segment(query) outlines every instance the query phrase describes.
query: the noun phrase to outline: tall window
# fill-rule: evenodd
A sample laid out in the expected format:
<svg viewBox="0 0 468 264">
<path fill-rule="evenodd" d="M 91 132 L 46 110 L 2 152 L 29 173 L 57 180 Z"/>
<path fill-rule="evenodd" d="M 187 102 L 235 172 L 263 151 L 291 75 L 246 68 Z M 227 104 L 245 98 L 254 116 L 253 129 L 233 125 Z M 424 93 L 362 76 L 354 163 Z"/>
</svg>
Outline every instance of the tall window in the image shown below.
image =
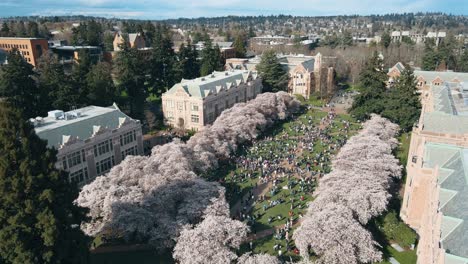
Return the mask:
<svg viewBox="0 0 468 264">
<path fill-rule="evenodd" d="M 84 154 L 84 150 L 82 150 L 73 153 L 67 156 L 68 167 L 70 168 L 82 163 L 85 159 Z M 66 166 L 63 167 L 66 168 Z"/>
<path fill-rule="evenodd" d="M 76 183 L 80 183 L 84 181 L 86 179 L 87 181 L 88 177 L 88 172 L 87 168 L 84 168 L 72 173 L 70 173 L 69 177 L 71 182 Z"/>
<path fill-rule="evenodd" d="M 199 123 L 199 115 L 191 115 L 191 122 L 194 123 Z"/>
<path fill-rule="evenodd" d="M 96 163 L 96 166 L 97 174 L 100 175 L 108 171 L 114 166 L 115 162 L 114 156 L 111 156 Z"/>
<path fill-rule="evenodd" d="M 194 111 L 198 111 L 199 109 L 198 104 L 191 104 L 191 110 Z"/>
<path fill-rule="evenodd" d="M 124 134 L 125 135 L 120 135 L 120 142 L 121 146 L 123 146 L 135 141 L 136 141 L 136 131 L 131 131 Z"/>
<path fill-rule="evenodd" d="M 95 145 L 94 146 L 94 154 L 96 157 L 102 155 L 111 151 L 112 150 L 113 150 L 112 140 L 107 140 Z"/>
<path fill-rule="evenodd" d="M 138 155 L 138 147 L 136 146 L 134 146 L 127 149 L 126 150 L 121 152 L 122 156 L 122 160 L 127 156 L 131 155 L 136 156 L 134 155 Z"/>
</svg>

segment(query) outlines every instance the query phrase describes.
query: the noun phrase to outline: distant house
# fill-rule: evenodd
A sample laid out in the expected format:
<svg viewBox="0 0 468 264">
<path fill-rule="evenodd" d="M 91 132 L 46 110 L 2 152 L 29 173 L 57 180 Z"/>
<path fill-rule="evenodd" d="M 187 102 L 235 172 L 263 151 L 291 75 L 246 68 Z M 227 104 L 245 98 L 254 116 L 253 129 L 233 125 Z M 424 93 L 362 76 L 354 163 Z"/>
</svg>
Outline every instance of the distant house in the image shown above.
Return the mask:
<svg viewBox="0 0 468 264">
<path fill-rule="evenodd" d="M 255 98 L 262 90 L 262 83 L 256 72 L 241 70 L 232 70 L 223 72 L 214 72 L 210 75 L 192 80 L 183 80 L 179 83 L 175 85 L 168 91 L 162 95 L 162 104 L 165 123 L 175 128 L 199 130 L 203 129 L 207 124 L 211 124 L 221 113 L 222 111 L 231 107 L 236 103 L 245 102 Z"/>
<path fill-rule="evenodd" d="M 129 33 L 128 35 L 128 39 L 126 40 L 125 36 L 121 33 L 116 33 L 114 39 L 113 43 L 114 51 L 119 51 L 121 50 L 120 46 L 127 41 L 128 46 L 132 48 L 140 49 L 144 49 L 146 47 L 146 43 L 144 37 L 140 34 L 142 33 Z"/>
<path fill-rule="evenodd" d="M 69 180 L 81 186 L 92 181 L 95 177 L 106 173 L 114 166 L 119 163 L 128 155 L 142 155 L 143 151 L 142 128 L 139 120 L 134 120 L 126 115 L 115 105 L 107 107 L 90 106 L 67 112 L 56 110 L 48 112 L 48 116 L 43 118 L 39 117 L 30 120 L 34 125 L 36 134 L 42 139 L 47 141 L 48 147 L 58 149 L 56 168 L 65 170 L 69 172 Z"/>
</svg>

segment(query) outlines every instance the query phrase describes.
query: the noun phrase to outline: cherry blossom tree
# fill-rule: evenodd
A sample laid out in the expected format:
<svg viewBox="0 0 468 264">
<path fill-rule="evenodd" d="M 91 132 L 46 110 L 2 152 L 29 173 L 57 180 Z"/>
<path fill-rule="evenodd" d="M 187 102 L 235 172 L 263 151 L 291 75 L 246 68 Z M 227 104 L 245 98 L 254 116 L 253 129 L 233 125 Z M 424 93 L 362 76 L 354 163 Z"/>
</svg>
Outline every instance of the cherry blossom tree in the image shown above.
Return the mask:
<svg viewBox="0 0 468 264">
<path fill-rule="evenodd" d="M 182 264 L 207 264 L 230 263 L 237 259 L 237 255 L 232 251 L 238 249 L 247 236 L 249 229 L 246 224 L 236 220 L 233 220 L 225 216 L 213 216 L 209 215 L 199 224 L 194 228 L 184 228 L 181 232 L 173 252 L 173 258 Z"/>
<path fill-rule="evenodd" d="M 150 157 L 128 157 L 120 164 L 116 166 L 106 175 L 96 178 L 91 184 L 85 185 L 75 203 L 88 208 L 90 221 L 82 225 L 82 229 L 89 235 L 103 234 L 108 237 L 122 237 L 130 240 L 150 243 L 158 250 L 172 247 L 184 226 L 196 224 L 210 216 L 229 216 L 229 207 L 225 199 L 225 190 L 218 183 L 208 182 L 196 175 L 214 169 L 218 166 L 218 160 L 227 158 L 237 150 L 238 145 L 251 141 L 270 125 L 291 115 L 299 106 L 299 102 L 285 92 L 262 94 L 247 103 L 241 103 L 223 112 L 213 124 L 195 135 L 186 143 L 176 140 L 164 145 L 155 147 Z"/>
<path fill-rule="evenodd" d="M 246 253 L 238 258 L 237 263 L 240 264 L 280 264 L 280 261 L 276 257 L 266 254 L 256 254 Z"/>
<path fill-rule="evenodd" d="M 398 126 L 379 116 L 373 114 L 371 119 L 365 123 L 359 134 L 351 138 L 341 149 L 332 162 L 332 172 L 320 179 L 319 186 L 315 194 L 316 198 L 311 204 L 300 226 L 293 235 L 295 242 L 303 257 L 308 258 L 310 249 L 319 256 L 318 263 L 364 263 L 381 261 L 382 254 L 377 250 L 378 244 L 373 240 L 372 236 L 363 226 L 371 219 L 383 213 L 387 208 L 390 197 L 389 189 L 395 178 L 400 178 L 402 168 L 392 153 L 397 144 L 395 137 L 398 132 Z"/>
</svg>

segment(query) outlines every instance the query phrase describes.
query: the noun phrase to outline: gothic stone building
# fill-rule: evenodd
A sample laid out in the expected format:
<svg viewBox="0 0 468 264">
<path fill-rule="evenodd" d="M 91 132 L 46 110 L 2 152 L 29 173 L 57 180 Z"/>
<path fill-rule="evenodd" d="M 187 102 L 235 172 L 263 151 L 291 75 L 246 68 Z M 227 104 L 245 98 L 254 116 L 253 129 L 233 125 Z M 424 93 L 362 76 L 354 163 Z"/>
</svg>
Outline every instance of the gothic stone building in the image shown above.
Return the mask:
<svg viewBox="0 0 468 264">
<path fill-rule="evenodd" d="M 335 58 L 331 57 L 324 57 L 319 53 L 315 56 L 293 55 L 278 55 L 278 59 L 284 68 L 289 74 L 290 79 L 288 86 L 288 92 L 293 95 L 295 94 L 300 95 L 307 99 L 312 95 L 327 97 L 331 96 L 335 91 L 334 66 Z M 233 69 L 255 70 L 256 66 L 260 63 L 261 59 L 260 56 L 252 59 L 227 59 L 225 68 L 228 70 Z"/>
<path fill-rule="evenodd" d="M 245 102 L 255 98 L 262 90 L 262 83 L 256 72 L 245 70 L 232 70 L 223 72 L 214 72 L 210 75 L 192 80 L 183 80 L 179 83 L 175 85 L 168 91 L 162 95 L 162 104 L 165 123 L 173 127 L 184 129 L 201 130 L 205 125 L 210 124 L 220 115 L 222 111 L 231 107 L 236 103 Z"/>
</svg>

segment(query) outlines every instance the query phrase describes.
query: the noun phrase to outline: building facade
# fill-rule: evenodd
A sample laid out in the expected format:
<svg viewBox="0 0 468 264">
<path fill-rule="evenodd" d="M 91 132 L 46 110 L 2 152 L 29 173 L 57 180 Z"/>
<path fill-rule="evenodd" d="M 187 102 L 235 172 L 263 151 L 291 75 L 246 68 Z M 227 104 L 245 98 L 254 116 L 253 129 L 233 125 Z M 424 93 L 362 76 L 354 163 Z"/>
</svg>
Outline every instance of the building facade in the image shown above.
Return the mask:
<svg viewBox="0 0 468 264">
<path fill-rule="evenodd" d="M 400 215 L 403 220 L 418 233 L 419 239 L 417 251 L 419 264 L 468 264 L 468 140 L 468 99 L 468 84 L 468 73 L 415 71 L 414 73 L 418 80 L 418 86 L 421 92 L 422 110 L 419 121 L 413 129 L 406 167 L 407 177 Z M 396 76 L 393 67 L 388 75 Z"/>
<path fill-rule="evenodd" d="M 90 106 L 68 112 L 64 112 L 59 110 L 50 111 L 47 117 L 42 118 L 38 117 L 31 120 L 35 127 L 36 134 L 42 139 L 47 141 L 49 147 L 58 149 L 56 168 L 69 171 L 69 180 L 82 186 L 94 180 L 94 178 L 107 172 L 114 166 L 119 163 L 128 155 L 143 155 L 143 139 L 140 121 L 132 119 L 120 111 L 120 109 L 114 104 L 113 106 L 105 107 Z"/>
<path fill-rule="evenodd" d="M 175 85 L 168 91 L 162 95 L 162 104 L 165 123 L 175 128 L 190 129 L 197 131 L 203 129 L 203 127 L 214 122 L 215 119 L 220 115 L 222 111 L 231 107 L 236 103 L 245 102 L 255 98 L 262 90 L 262 83 L 256 72 L 241 70 L 233 70 L 222 72 L 214 72 L 210 75 L 192 80 L 182 80 L 182 82 Z"/>
<path fill-rule="evenodd" d="M 335 91 L 334 67 L 333 66 L 335 58 L 331 57 L 324 57 L 319 53 L 315 56 L 293 55 L 278 55 L 278 59 L 283 67 L 289 74 L 288 92 L 293 95 L 295 94 L 300 95 L 307 99 L 312 95 L 327 97 L 331 96 Z M 236 69 L 255 70 L 261 59 L 259 56 L 252 59 L 230 59 L 226 60 L 226 70 Z"/>
<path fill-rule="evenodd" d="M 128 39 L 127 43 L 130 48 L 143 49 L 146 47 L 146 43 L 144 37 L 139 33 L 129 33 L 128 35 Z M 120 33 L 116 33 L 114 38 L 113 45 L 114 51 L 119 51 L 121 50 L 120 46 L 125 43 L 126 40 L 124 36 Z"/>
<path fill-rule="evenodd" d="M 26 62 L 27 62 L 36 67 L 38 63 L 38 59 L 45 53 L 48 51 L 48 42 L 46 39 L 36 38 L 28 38 L 0 37 L 0 49 L 6 52 L 9 52 L 16 48 L 24 58 Z"/>
</svg>

